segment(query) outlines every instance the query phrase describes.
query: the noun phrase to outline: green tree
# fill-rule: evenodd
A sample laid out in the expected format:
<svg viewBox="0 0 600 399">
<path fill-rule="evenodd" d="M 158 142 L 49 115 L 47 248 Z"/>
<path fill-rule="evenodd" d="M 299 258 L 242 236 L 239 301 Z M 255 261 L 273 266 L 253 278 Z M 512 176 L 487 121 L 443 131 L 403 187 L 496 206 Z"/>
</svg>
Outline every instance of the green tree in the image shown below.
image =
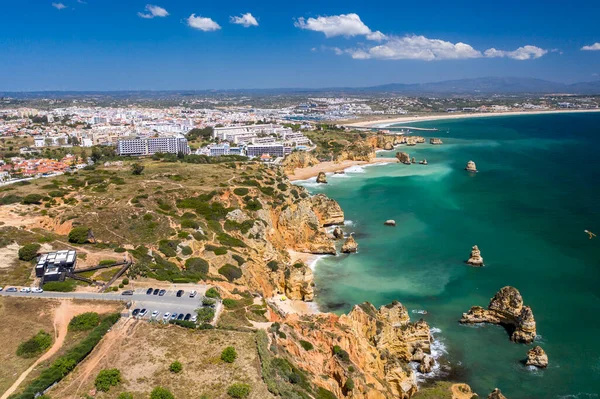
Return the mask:
<svg viewBox="0 0 600 399">
<path fill-rule="evenodd" d="M 175 399 L 174 395 L 167 389 L 162 387 L 155 387 L 151 393 L 150 398 L 153 399 Z"/>
<path fill-rule="evenodd" d="M 227 392 L 230 397 L 237 399 L 241 399 L 246 397 L 250 394 L 251 388 L 248 384 L 245 384 L 237 383 L 230 386 Z"/>
<path fill-rule="evenodd" d="M 19 259 L 25 261 L 30 261 L 36 258 L 38 252 L 40 248 L 40 245 L 36 243 L 29 243 L 31 244 L 26 244 L 22 247 L 19 249 L 18 254 Z"/>
<path fill-rule="evenodd" d="M 237 353 L 234 347 L 230 346 L 224 349 L 221 354 L 221 360 L 228 363 L 233 363 L 237 357 Z"/>
<path fill-rule="evenodd" d="M 39 194 L 28 194 L 22 199 L 23 204 L 40 204 L 42 200 L 43 197 Z"/>
<path fill-rule="evenodd" d="M 173 373 L 180 373 L 183 369 L 182 363 L 178 361 L 174 361 L 169 367 L 169 370 Z"/>
<path fill-rule="evenodd" d="M 100 319 L 98 313 L 92 312 L 87 312 L 74 317 L 73 317 L 69 323 L 68 329 L 71 331 L 84 331 L 89 330 L 95 327 L 100 323 Z"/>
<path fill-rule="evenodd" d="M 90 232 L 90 228 L 83 226 L 77 226 L 79 227 L 74 227 L 69 233 L 68 239 L 70 243 L 83 244 L 88 242 L 89 232 Z"/>
<path fill-rule="evenodd" d="M 111 369 L 107 369 L 101 370 L 95 380 L 94 384 L 97 390 L 104 392 L 109 391 L 112 386 L 118 385 L 121 381 L 121 374 L 119 370 L 115 368 Z"/>
<path fill-rule="evenodd" d="M 131 166 L 131 173 L 134 175 L 141 175 L 143 171 L 145 168 L 144 166 L 138 163 L 133 163 Z"/>
</svg>

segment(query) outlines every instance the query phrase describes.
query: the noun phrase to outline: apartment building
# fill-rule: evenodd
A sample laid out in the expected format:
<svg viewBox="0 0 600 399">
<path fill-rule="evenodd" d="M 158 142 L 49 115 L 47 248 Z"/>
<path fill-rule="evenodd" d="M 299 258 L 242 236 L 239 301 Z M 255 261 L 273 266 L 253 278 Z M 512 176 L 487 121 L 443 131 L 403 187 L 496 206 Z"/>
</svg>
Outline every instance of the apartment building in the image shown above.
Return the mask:
<svg viewBox="0 0 600 399">
<path fill-rule="evenodd" d="M 152 155 L 156 153 L 176 153 L 190 154 L 190 149 L 187 140 L 183 135 L 176 135 L 178 136 L 167 137 L 145 138 L 122 139 L 117 141 L 117 154 L 124 156 L 141 156 Z"/>
</svg>

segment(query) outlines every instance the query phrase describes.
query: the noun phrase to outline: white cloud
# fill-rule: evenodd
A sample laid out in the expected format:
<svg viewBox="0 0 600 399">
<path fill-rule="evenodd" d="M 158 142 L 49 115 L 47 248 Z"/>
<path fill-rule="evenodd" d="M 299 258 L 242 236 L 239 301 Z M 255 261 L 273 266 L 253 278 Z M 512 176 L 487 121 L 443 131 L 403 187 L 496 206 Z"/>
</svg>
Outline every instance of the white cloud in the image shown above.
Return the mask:
<svg viewBox="0 0 600 399">
<path fill-rule="evenodd" d="M 187 21 L 187 25 L 195 29 L 201 30 L 206 32 L 211 31 L 216 31 L 222 28 L 214 21 L 210 18 L 203 17 L 199 16 L 197 18 L 195 14 L 191 14 Z"/>
<path fill-rule="evenodd" d="M 138 16 L 142 18 L 149 19 L 151 19 L 157 17 L 165 17 L 169 15 L 169 14 L 166 9 L 163 8 L 159 6 L 149 4 L 145 6 L 145 13 L 141 12 L 138 12 Z"/>
<path fill-rule="evenodd" d="M 251 26 L 257 26 L 259 25 L 255 17 L 250 13 L 246 13 L 241 16 L 231 16 L 230 19 L 231 23 L 241 25 L 247 28 Z"/>
<path fill-rule="evenodd" d="M 548 51 L 544 49 L 535 46 L 529 45 L 519 47 L 519 48 L 513 51 L 508 51 L 498 50 L 494 48 L 490 48 L 484 52 L 485 57 L 492 58 L 505 57 L 517 60 L 526 60 L 535 59 L 539 58 L 548 53 Z"/>
<path fill-rule="evenodd" d="M 52 7 L 56 8 L 58 10 L 62 10 L 68 7 L 62 3 L 52 3 Z"/>
<path fill-rule="evenodd" d="M 591 45 L 587 45 L 582 47 L 581 50 L 586 51 L 600 51 L 600 42 L 597 42 Z"/>
<path fill-rule="evenodd" d="M 381 41 L 385 39 L 385 35 L 378 31 L 374 32 L 367 26 L 363 23 L 358 15 L 354 13 L 331 16 L 322 16 L 315 18 L 298 18 L 294 25 L 299 28 L 324 33 L 327 38 L 339 36 L 353 37 L 356 36 L 364 36 L 369 40 Z"/>
</svg>

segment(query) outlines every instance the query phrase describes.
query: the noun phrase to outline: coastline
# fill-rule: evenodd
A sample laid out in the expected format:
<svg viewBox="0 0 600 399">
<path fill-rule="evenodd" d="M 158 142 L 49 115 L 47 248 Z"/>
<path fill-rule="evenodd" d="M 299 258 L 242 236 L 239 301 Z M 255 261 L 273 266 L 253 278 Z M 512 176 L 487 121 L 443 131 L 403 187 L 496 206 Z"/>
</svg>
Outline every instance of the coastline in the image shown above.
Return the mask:
<svg viewBox="0 0 600 399">
<path fill-rule="evenodd" d="M 530 115 L 551 114 L 576 113 L 583 113 L 600 112 L 600 109 L 591 109 L 589 110 L 558 110 L 536 111 L 525 111 L 503 112 L 499 112 L 479 114 L 449 114 L 425 116 L 406 116 L 395 118 L 374 120 L 372 121 L 357 122 L 343 125 L 349 127 L 361 127 L 384 128 L 395 124 L 410 123 L 444 120 L 449 120 L 475 118 Z"/>
<path fill-rule="evenodd" d="M 305 168 L 298 168 L 294 170 L 294 173 L 288 175 L 288 178 L 291 182 L 305 180 L 309 179 L 313 177 L 317 177 L 320 172 L 330 173 L 342 171 L 353 166 L 359 166 L 372 165 L 380 163 L 396 163 L 398 162 L 396 158 L 375 158 L 370 161 L 356 161 L 348 160 L 337 163 L 332 161 L 322 162 L 314 166 Z"/>
</svg>

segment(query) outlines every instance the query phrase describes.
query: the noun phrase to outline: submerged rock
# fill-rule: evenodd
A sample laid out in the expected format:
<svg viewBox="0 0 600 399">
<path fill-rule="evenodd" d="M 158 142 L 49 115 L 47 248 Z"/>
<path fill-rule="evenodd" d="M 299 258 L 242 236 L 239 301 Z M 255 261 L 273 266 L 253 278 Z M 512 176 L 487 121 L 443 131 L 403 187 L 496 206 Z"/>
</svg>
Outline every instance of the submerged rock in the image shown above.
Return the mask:
<svg viewBox="0 0 600 399">
<path fill-rule="evenodd" d="M 483 323 L 487 323 L 498 324 L 514 328 L 511 337 L 512 341 L 523 343 L 531 343 L 535 339 L 536 333 L 536 323 L 531 308 L 527 306 L 523 306 L 523 300 L 519 291 L 515 287 L 506 286 L 501 289 L 491 300 L 487 309 L 477 306 L 473 306 L 467 313 L 463 313 L 460 323 L 466 324 Z"/>
<path fill-rule="evenodd" d="M 488 399 L 508 399 L 501 393 L 500 389 L 496 388 L 488 395 Z"/>
<path fill-rule="evenodd" d="M 536 346 L 527 352 L 527 357 L 526 366 L 534 366 L 540 368 L 546 368 L 548 365 L 548 357 L 544 350 L 540 346 Z"/>
<path fill-rule="evenodd" d="M 465 170 L 469 171 L 470 172 L 478 172 L 476 166 L 475 161 L 474 163 L 471 159 L 467 164 L 465 168 Z"/>
<path fill-rule="evenodd" d="M 332 233 L 334 238 L 337 239 L 342 239 L 344 236 L 342 229 L 338 226 L 336 226 L 333 231 Z"/>
<path fill-rule="evenodd" d="M 357 242 L 354 239 L 352 235 L 350 235 L 346 240 L 343 245 L 341 251 L 344 253 L 353 253 L 357 252 L 358 246 Z"/>
<path fill-rule="evenodd" d="M 389 219 L 391 220 L 386 220 L 384 223 L 384 225 L 389 226 L 396 226 L 396 224 L 395 220 Z"/>
<path fill-rule="evenodd" d="M 477 245 L 474 245 L 471 252 L 470 257 L 467 261 L 466 263 L 473 266 L 477 266 L 479 267 L 484 266 L 483 259 L 481 256 L 481 253 Z"/>
<path fill-rule="evenodd" d="M 316 180 L 317 183 L 326 184 L 327 182 L 326 174 L 323 172 L 319 172 L 319 173 Z"/>
</svg>

